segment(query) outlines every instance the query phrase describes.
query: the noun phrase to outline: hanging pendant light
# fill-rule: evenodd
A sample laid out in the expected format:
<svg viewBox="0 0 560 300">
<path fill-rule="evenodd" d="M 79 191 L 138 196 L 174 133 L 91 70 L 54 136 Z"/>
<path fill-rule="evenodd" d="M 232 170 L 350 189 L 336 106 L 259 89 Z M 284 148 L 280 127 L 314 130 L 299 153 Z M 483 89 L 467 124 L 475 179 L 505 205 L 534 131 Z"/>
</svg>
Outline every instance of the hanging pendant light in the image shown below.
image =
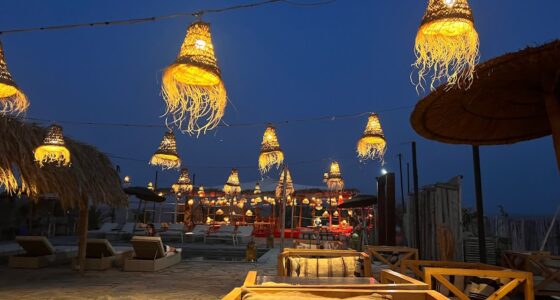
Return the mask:
<svg viewBox="0 0 560 300">
<path fill-rule="evenodd" d="M 252 217 L 253 216 L 253 212 L 251 210 L 247 210 L 245 214 L 247 217 Z"/>
<path fill-rule="evenodd" d="M 272 124 L 269 124 L 266 129 L 263 136 L 259 158 L 259 169 L 262 175 L 269 171 L 274 164 L 278 168 L 282 164 L 284 159 L 284 155 L 280 147 L 277 137 L 276 133 L 275 128 Z"/>
<path fill-rule="evenodd" d="M 289 169 L 288 170 L 286 166 L 283 167 L 286 168 L 287 179 L 285 181 L 284 178 L 284 173 L 283 169 L 280 173 L 280 177 L 277 185 L 275 190 L 275 194 L 278 198 L 282 197 L 284 184 L 286 184 L 286 197 L 290 197 L 295 191 L 293 183 Z"/>
<path fill-rule="evenodd" d="M 383 161 L 383 157 L 386 151 L 386 140 L 377 114 L 372 113 L 368 118 L 368 122 L 362 136 L 359 140 L 357 144 L 357 153 L 359 158 L 364 160 L 367 159 L 373 159 L 377 158 L 381 161 Z"/>
<path fill-rule="evenodd" d="M 479 57 L 479 39 L 474 24 L 472 12 L 467 0 L 429 0 L 427 9 L 422 21 L 416 37 L 415 46 L 416 61 L 414 65 L 418 70 L 417 87 L 421 88 L 424 82 L 429 81 L 432 90 L 436 82 L 445 81 L 449 84 L 467 88 L 472 82 L 474 75 L 474 69 Z M 429 75 L 433 78 L 426 80 L 425 77 Z"/>
<path fill-rule="evenodd" d="M 237 169 L 232 169 L 232 170 L 225 185 L 224 186 L 223 190 L 226 195 L 234 195 L 240 193 L 241 191 L 240 183 Z"/>
<path fill-rule="evenodd" d="M 199 197 L 205 197 L 206 195 L 205 191 L 203 186 L 201 186 L 198 188 L 198 192 L 197 192 Z"/>
<path fill-rule="evenodd" d="M 330 169 L 328 173 L 325 173 L 324 181 L 325 181 L 329 190 L 334 191 L 341 191 L 344 187 L 344 181 L 341 175 L 340 168 L 338 162 L 334 161 L 330 164 Z"/>
<path fill-rule="evenodd" d="M 23 92 L 19 89 L 7 67 L 2 43 L 0 41 L 0 114 L 18 114 L 26 111 L 29 105 L 27 98 Z"/>
<path fill-rule="evenodd" d="M 200 21 L 196 21 L 189 26 L 179 54 L 176 60 L 164 70 L 162 81 L 162 94 L 167 106 L 166 114 L 171 115 L 173 123 L 183 129 L 183 123 L 188 116 L 187 124 L 184 130 L 189 133 L 203 133 L 216 127 L 219 123 L 224 114 L 227 101 L 226 90 L 221 77 L 221 72 L 215 56 L 210 29 L 210 24 Z M 199 123 L 202 119 L 206 123 Z"/>
<path fill-rule="evenodd" d="M 70 164 L 71 158 L 69 150 L 66 148 L 65 143 L 62 132 L 62 127 L 54 124 L 48 128 L 47 134 L 44 139 L 42 145 L 38 146 L 35 150 L 34 155 L 35 159 L 42 168 L 47 163 L 59 166 L 69 166 Z"/>
<path fill-rule="evenodd" d="M 193 186 L 190 179 L 189 173 L 187 168 L 182 168 L 178 179 L 176 183 L 172 184 L 172 190 L 176 193 L 180 193 L 191 192 L 193 188 Z"/>
<path fill-rule="evenodd" d="M 150 160 L 150 164 L 156 166 L 160 166 L 164 169 L 179 168 L 181 164 L 181 161 L 178 155 L 177 151 L 176 140 L 172 129 L 164 134 L 163 138 L 159 147 L 154 154 Z"/>
<path fill-rule="evenodd" d="M 224 213 L 224 211 L 222 209 L 218 209 L 215 214 L 219 216 L 223 215 Z"/>
</svg>

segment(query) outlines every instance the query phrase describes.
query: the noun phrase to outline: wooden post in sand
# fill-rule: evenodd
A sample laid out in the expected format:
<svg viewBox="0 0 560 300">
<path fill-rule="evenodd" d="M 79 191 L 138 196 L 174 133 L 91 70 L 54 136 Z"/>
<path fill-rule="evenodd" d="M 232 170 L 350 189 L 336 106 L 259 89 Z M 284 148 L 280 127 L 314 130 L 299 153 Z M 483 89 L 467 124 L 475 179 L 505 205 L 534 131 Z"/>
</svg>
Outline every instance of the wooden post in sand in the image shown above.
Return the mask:
<svg viewBox="0 0 560 300">
<path fill-rule="evenodd" d="M 88 199 L 87 195 L 82 195 L 82 198 L 80 202 L 79 209 L 79 233 L 78 235 L 79 239 L 78 260 L 79 266 L 79 270 L 82 275 L 85 273 L 86 253 L 87 240 L 88 222 Z"/>
</svg>

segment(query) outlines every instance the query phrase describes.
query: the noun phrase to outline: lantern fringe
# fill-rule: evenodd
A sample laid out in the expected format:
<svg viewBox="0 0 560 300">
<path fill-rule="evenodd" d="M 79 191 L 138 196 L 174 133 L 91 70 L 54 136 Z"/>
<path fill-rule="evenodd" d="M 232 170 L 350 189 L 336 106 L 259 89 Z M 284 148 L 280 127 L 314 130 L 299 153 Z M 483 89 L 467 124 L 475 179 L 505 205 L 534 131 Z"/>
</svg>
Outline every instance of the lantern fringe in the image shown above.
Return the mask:
<svg viewBox="0 0 560 300">
<path fill-rule="evenodd" d="M 225 108 L 227 103 L 227 93 L 222 81 L 214 85 L 196 85 L 186 84 L 178 80 L 174 74 L 174 70 L 177 65 L 172 65 L 164 71 L 162 82 L 162 94 L 167 106 L 166 115 L 171 115 L 172 119 L 172 123 L 183 131 L 191 134 L 196 133 L 197 135 L 213 129 L 218 125 L 225 112 Z M 183 123 L 188 114 L 187 127 L 183 130 Z M 199 123 L 200 119 L 204 119 L 204 124 Z"/>
<path fill-rule="evenodd" d="M 15 92 L 9 96 L 5 97 L 0 97 L 0 113 L 3 114 L 9 113 L 13 113 L 17 115 L 26 111 L 29 106 L 28 98 L 20 91 L 16 90 Z M 4 90 L 7 89 L 16 89 L 10 86 L 0 85 L 0 95 L 6 94 Z"/>
<path fill-rule="evenodd" d="M 360 138 L 357 144 L 357 152 L 360 159 L 372 159 L 379 158 L 382 162 L 386 151 L 386 142 L 383 138 L 376 136 L 365 136 Z"/>
<path fill-rule="evenodd" d="M 34 154 L 35 159 L 38 163 L 41 168 L 47 163 L 51 164 L 51 163 L 57 166 L 70 166 L 70 153 L 68 149 L 64 146 L 54 145 L 42 145 L 37 147 Z"/>
<path fill-rule="evenodd" d="M 415 46 L 416 62 L 412 65 L 418 69 L 418 75 L 417 82 L 412 81 L 416 86 L 417 92 L 424 89 L 423 83 L 427 83 L 425 77 L 431 73 L 430 90 L 435 89 L 435 84 L 446 79 L 449 86 L 456 85 L 461 88 L 468 88 L 472 83 L 474 76 L 474 70 L 479 58 L 479 38 L 473 23 L 467 20 L 450 18 L 446 19 L 429 22 L 422 25 L 418 31 L 416 38 Z"/>
<path fill-rule="evenodd" d="M 259 156 L 259 169 L 261 173 L 262 174 L 266 173 L 271 169 L 274 164 L 278 169 L 281 164 L 282 164 L 284 159 L 284 155 L 282 151 L 268 151 L 266 152 L 261 152 Z"/>
<path fill-rule="evenodd" d="M 155 154 L 151 157 L 150 164 L 156 166 L 161 166 L 164 170 L 166 169 L 179 168 L 181 164 L 181 160 L 176 158 L 172 158 L 172 156 L 163 154 Z"/>
</svg>

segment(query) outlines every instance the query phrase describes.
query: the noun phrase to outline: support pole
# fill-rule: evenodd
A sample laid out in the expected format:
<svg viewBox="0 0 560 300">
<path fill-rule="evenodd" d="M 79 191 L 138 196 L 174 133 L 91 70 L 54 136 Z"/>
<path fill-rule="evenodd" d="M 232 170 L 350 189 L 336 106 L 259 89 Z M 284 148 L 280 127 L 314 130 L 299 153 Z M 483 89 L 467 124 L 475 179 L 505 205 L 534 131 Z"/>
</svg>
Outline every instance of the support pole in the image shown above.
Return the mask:
<svg viewBox="0 0 560 300">
<path fill-rule="evenodd" d="M 287 196 L 286 198 L 287 177 L 287 170 L 288 172 L 287 164 L 284 164 L 283 169 L 283 181 L 282 194 L 281 217 L 280 223 L 281 225 L 281 246 L 280 251 L 282 252 L 284 248 L 285 238 L 285 226 L 286 208 Z"/>
<path fill-rule="evenodd" d="M 88 223 L 88 199 L 87 195 L 82 195 L 81 201 L 79 205 L 79 241 L 78 243 L 79 247 L 78 252 L 78 256 L 79 268 L 80 274 L 84 275 L 85 273 L 86 254 Z"/>
<path fill-rule="evenodd" d="M 402 154 L 399 153 L 398 155 L 399 161 L 399 168 L 400 180 L 400 184 L 402 208 L 403 215 L 406 210 L 405 202 L 404 197 L 404 186 L 403 181 L 402 162 Z"/>
<path fill-rule="evenodd" d="M 479 257 L 481 263 L 487 263 L 486 250 L 486 243 L 484 223 L 484 213 L 483 206 L 482 187 L 481 176 L 480 161 L 479 146 L 474 145 L 472 146 L 473 152 L 474 173 L 475 181 L 476 202 L 477 212 L 478 240 L 479 240 Z"/>
<path fill-rule="evenodd" d="M 419 190 L 417 161 L 416 146 L 416 142 L 412 141 L 412 153 L 413 173 L 414 195 L 414 215 L 415 223 L 414 221 L 415 233 L 415 237 L 416 247 L 420 253 L 421 249 L 420 224 L 419 219 Z"/>
</svg>

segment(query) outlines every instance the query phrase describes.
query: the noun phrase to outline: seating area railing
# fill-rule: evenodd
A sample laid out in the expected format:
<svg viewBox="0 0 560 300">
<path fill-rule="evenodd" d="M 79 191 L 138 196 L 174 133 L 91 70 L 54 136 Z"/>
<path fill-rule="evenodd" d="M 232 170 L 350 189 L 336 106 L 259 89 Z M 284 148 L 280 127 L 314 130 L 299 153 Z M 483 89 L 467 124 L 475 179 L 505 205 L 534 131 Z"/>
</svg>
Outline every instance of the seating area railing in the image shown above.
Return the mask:
<svg viewBox="0 0 560 300">
<path fill-rule="evenodd" d="M 392 270 L 400 270 L 401 262 L 405 260 L 419 260 L 418 249 L 414 248 L 393 246 L 367 246 L 367 250 L 371 257 L 372 261 L 378 261 L 387 266 Z"/>
<path fill-rule="evenodd" d="M 534 293 L 538 296 L 560 296 L 560 256 L 554 256 L 547 252 L 526 252 L 526 253 L 510 251 L 503 252 L 502 260 L 503 264 L 508 268 L 526 271 L 532 273 L 534 277 Z"/>
</svg>

